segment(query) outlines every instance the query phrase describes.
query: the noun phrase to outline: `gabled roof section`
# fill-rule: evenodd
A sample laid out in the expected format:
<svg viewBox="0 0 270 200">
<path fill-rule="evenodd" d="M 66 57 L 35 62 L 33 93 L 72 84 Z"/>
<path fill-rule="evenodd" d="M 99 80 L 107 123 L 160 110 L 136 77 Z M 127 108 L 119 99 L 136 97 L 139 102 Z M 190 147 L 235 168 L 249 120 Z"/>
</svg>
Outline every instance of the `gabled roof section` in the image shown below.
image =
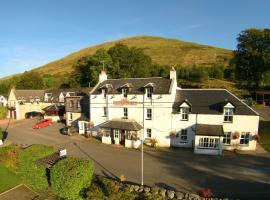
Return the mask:
<svg viewBox="0 0 270 200">
<path fill-rule="evenodd" d="M 38 98 L 41 100 L 43 100 L 44 96 L 44 90 L 37 90 L 19 89 L 15 89 L 14 92 L 17 99 L 25 100 L 26 102 L 30 102 L 31 99 Z"/>
<path fill-rule="evenodd" d="M 110 94 L 121 94 L 121 90 L 120 92 L 119 89 L 120 87 L 126 84 L 130 84 L 133 86 L 131 91 L 128 93 L 133 94 L 144 94 L 145 92 L 144 86 L 145 86 L 150 83 L 154 83 L 155 89 L 154 93 L 157 94 L 169 94 L 170 92 L 170 87 L 172 82 L 170 79 L 158 77 L 153 77 L 151 78 L 135 78 L 115 79 L 110 79 L 106 80 L 101 83 L 99 83 L 91 93 L 92 94 L 100 94 L 101 92 L 101 88 L 103 88 L 105 84 L 110 84 L 114 87 L 112 89 L 107 92 Z"/>
<path fill-rule="evenodd" d="M 192 106 L 192 110 L 191 113 L 196 114 L 223 114 L 224 103 L 229 102 L 236 107 L 233 109 L 235 109 L 234 114 L 237 115 L 258 115 L 258 113 L 251 108 L 234 95 L 228 91 L 224 89 L 177 89 L 176 94 L 175 101 L 173 107 L 173 108 L 176 112 L 179 107 L 179 106 L 183 101 L 188 100 Z"/>
<path fill-rule="evenodd" d="M 179 107 L 190 107 L 192 106 L 190 102 L 186 99 L 182 101 L 179 105 Z M 188 106 L 186 106 L 186 105 L 187 105 Z"/>
<path fill-rule="evenodd" d="M 155 84 L 151 82 L 147 83 L 144 87 L 145 88 L 151 87 L 154 88 L 155 86 Z"/>
</svg>

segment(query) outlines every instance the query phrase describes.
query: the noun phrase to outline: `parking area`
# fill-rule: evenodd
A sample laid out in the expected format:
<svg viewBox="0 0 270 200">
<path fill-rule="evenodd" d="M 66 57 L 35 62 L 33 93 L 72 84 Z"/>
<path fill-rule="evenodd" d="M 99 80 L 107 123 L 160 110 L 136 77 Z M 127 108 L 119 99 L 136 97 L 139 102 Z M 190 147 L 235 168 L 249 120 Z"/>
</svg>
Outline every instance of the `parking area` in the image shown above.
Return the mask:
<svg viewBox="0 0 270 200">
<path fill-rule="evenodd" d="M 237 154 L 226 152 L 221 156 L 195 155 L 191 149 L 164 149 L 154 150 L 146 147 L 144 154 L 144 183 L 148 185 L 153 185 L 162 186 L 178 190 L 197 191 L 203 188 L 210 188 L 217 195 L 227 197 L 237 197 L 243 199 L 270 199 L 270 157 L 268 153 L 262 154 Z M 24 120 L 19 123 L 11 124 L 8 130 L 9 133 L 8 138 L 11 142 L 24 145 L 29 145 L 37 143 L 52 145 L 57 149 L 63 147 L 67 149 L 69 155 L 77 156 L 93 160 L 96 173 L 114 178 L 118 178 L 121 174 L 125 175 L 128 181 L 139 183 L 141 182 L 141 152 L 138 150 L 122 148 L 118 148 L 111 145 L 106 145 L 98 142 L 93 139 L 87 140 L 81 136 L 70 136 L 61 135 L 59 131 L 64 125 L 55 123 L 51 126 L 36 130 L 32 130 L 32 125 L 36 120 Z M 5 124 L 0 123 L 0 127 L 5 128 Z"/>
</svg>

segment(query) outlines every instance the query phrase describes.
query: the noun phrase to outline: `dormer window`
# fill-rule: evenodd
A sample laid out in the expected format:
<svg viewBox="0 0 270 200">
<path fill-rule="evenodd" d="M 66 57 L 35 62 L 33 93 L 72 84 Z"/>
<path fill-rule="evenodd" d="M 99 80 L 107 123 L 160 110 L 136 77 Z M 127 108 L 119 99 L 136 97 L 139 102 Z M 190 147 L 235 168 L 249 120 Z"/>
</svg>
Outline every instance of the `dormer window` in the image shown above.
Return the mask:
<svg viewBox="0 0 270 200">
<path fill-rule="evenodd" d="M 180 104 L 179 109 L 179 110 L 182 122 L 183 121 L 188 121 L 189 117 L 189 113 L 191 112 L 191 104 L 187 101 L 189 100 L 185 100 Z"/>
<path fill-rule="evenodd" d="M 233 122 L 233 120 L 234 108 L 224 108 L 224 122 Z"/>
<path fill-rule="evenodd" d="M 224 116 L 224 122 L 233 122 L 233 118 L 235 107 L 232 103 L 228 102 L 226 102 L 226 104 L 224 106 L 224 114 L 223 112 Z"/>
<path fill-rule="evenodd" d="M 122 88 L 122 93 L 124 98 L 127 98 L 128 94 L 128 88 Z"/>
<path fill-rule="evenodd" d="M 181 116 L 181 120 L 184 121 L 188 121 L 189 109 L 188 107 L 181 107 L 180 110 Z"/>
<path fill-rule="evenodd" d="M 153 88 L 151 87 L 149 87 L 145 89 L 147 98 L 151 99 L 152 97 L 153 92 Z"/>
</svg>

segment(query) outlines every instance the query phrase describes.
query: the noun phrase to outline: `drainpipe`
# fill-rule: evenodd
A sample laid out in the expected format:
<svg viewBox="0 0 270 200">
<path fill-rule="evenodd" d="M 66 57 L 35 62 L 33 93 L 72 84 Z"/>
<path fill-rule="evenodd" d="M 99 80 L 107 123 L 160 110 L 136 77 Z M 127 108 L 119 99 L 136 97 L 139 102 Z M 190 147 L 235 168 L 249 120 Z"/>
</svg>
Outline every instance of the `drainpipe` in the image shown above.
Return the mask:
<svg viewBox="0 0 270 200">
<path fill-rule="evenodd" d="M 144 133 L 145 128 L 144 125 L 145 111 L 144 104 L 145 98 L 145 94 L 143 94 L 143 107 L 142 105 L 143 111 L 143 130 L 141 140 L 141 184 L 143 187 L 144 183 L 144 179 L 143 172 L 144 174 L 143 167 L 144 167 L 143 162 L 144 157 L 143 156 L 143 149 Z"/>
</svg>

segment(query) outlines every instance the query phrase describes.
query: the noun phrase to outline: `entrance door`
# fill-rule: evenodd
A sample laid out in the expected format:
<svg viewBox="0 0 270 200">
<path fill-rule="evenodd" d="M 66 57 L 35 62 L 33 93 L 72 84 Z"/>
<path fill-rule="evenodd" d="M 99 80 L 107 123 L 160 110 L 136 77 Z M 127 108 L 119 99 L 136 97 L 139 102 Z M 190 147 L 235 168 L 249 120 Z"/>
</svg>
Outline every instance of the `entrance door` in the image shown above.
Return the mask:
<svg viewBox="0 0 270 200">
<path fill-rule="evenodd" d="M 125 145 L 125 130 L 121 130 L 121 136 L 120 143 L 121 145 Z"/>
</svg>

